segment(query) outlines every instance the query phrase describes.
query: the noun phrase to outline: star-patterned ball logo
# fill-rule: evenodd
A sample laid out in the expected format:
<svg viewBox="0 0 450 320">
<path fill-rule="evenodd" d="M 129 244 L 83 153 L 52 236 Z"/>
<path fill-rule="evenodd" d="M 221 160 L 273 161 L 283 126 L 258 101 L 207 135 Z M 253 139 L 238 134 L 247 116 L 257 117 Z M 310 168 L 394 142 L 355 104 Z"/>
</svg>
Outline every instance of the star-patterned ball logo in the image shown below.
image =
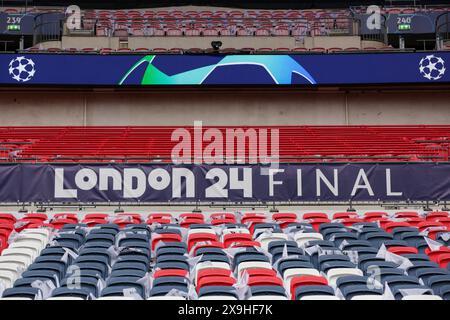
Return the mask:
<svg viewBox="0 0 450 320">
<path fill-rule="evenodd" d="M 444 76 L 446 69 L 444 60 L 440 57 L 439 57 L 432 55 L 427 55 L 427 56 L 421 59 L 419 63 L 419 71 L 421 75 L 425 78 L 429 80 L 436 80 L 440 79 Z"/>
<path fill-rule="evenodd" d="M 35 76 L 36 70 L 34 61 L 23 56 L 19 56 L 9 62 L 9 73 L 11 77 L 15 80 L 19 82 L 26 82 L 30 80 Z"/>
</svg>

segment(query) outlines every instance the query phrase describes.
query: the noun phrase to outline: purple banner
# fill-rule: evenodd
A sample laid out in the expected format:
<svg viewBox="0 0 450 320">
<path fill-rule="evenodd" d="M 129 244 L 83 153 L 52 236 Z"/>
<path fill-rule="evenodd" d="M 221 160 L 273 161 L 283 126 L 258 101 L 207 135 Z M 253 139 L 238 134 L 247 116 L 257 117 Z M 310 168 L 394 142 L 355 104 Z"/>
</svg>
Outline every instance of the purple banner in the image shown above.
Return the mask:
<svg viewBox="0 0 450 320">
<path fill-rule="evenodd" d="M 417 201 L 450 200 L 450 164 L 424 163 L 422 164 L 303 164 L 299 165 L 283 164 L 278 166 L 246 165 L 149 165 L 144 164 L 122 165 L 117 164 L 103 165 L 51 165 L 13 164 L 0 166 L 0 202 L 164 202 L 171 201 L 196 202 L 222 202 L 323 201 Z"/>
</svg>

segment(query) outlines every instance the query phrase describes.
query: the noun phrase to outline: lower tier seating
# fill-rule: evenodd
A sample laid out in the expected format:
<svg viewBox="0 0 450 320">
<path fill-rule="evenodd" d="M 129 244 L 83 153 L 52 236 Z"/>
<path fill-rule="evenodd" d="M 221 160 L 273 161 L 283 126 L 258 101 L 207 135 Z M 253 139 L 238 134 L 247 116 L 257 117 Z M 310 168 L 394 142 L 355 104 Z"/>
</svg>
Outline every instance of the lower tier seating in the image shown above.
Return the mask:
<svg viewBox="0 0 450 320">
<path fill-rule="evenodd" d="M 161 213 L 140 214 L 136 213 L 109 214 L 101 213 L 76 214 L 72 213 L 47 214 L 43 213 L 13 214 L 0 214 L 0 291 L 1 299 L 42 299 L 57 300 L 116 299 L 141 300 L 182 299 L 197 300 L 344 300 L 450 300 L 450 217 L 448 212 L 429 212 L 401 211 L 392 213 L 373 211 L 362 214 L 351 212 L 337 212 L 332 215 L 321 212 L 309 212 L 302 215 L 294 213 L 185 213 L 181 214 Z"/>
</svg>

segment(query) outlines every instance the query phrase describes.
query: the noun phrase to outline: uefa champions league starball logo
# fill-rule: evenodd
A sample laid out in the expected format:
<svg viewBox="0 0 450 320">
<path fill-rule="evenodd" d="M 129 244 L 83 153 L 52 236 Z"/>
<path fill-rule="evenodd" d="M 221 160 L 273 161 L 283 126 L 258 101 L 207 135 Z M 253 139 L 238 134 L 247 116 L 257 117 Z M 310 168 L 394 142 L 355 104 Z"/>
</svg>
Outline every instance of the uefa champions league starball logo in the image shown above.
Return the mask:
<svg viewBox="0 0 450 320">
<path fill-rule="evenodd" d="M 421 75 L 425 78 L 429 80 L 437 80 L 442 78 L 445 73 L 446 69 L 444 60 L 440 57 L 439 57 L 432 55 L 427 55 L 427 56 L 421 59 L 419 63 L 419 71 Z"/>
<path fill-rule="evenodd" d="M 19 82 L 26 82 L 30 80 L 35 76 L 36 70 L 34 61 L 23 56 L 19 56 L 9 62 L 9 73 L 11 77 L 15 80 Z"/>
</svg>

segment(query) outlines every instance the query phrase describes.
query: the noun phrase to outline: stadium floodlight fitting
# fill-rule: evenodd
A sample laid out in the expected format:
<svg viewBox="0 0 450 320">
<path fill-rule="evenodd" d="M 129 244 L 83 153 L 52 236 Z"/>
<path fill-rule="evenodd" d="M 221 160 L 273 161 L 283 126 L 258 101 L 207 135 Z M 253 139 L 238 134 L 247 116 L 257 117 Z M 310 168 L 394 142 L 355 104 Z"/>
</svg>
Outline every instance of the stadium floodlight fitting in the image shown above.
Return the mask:
<svg viewBox="0 0 450 320">
<path fill-rule="evenodd" d="M 213 41 L 212 40 L 211 45 L 214 50 L 215 51 L 219 51 L 221 46 L 222 46 L 222 42 L 220 41 Z"/>
</svg>

